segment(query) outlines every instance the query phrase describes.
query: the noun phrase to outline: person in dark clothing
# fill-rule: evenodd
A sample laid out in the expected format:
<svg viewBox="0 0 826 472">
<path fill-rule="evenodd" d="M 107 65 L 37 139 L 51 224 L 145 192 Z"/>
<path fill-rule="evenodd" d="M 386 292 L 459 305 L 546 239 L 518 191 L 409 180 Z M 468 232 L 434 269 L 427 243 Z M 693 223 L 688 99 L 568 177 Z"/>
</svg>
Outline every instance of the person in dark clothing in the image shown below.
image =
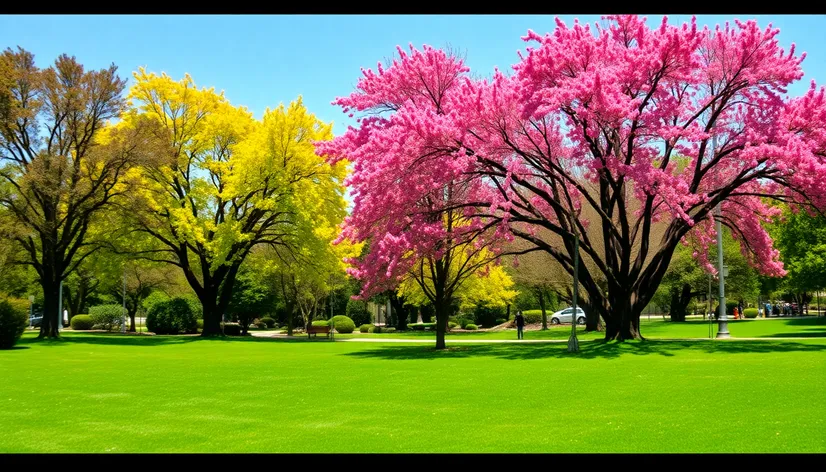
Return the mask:
<svg viewBox="0 0 826 472">
<path fill-rule="evenodd" d="M 524 319 L 523 315 L 522 315 L 521 311 L 518 311 L 515 317 L 518 335 L 518 339 L 523 339 Z"/>
</svg>

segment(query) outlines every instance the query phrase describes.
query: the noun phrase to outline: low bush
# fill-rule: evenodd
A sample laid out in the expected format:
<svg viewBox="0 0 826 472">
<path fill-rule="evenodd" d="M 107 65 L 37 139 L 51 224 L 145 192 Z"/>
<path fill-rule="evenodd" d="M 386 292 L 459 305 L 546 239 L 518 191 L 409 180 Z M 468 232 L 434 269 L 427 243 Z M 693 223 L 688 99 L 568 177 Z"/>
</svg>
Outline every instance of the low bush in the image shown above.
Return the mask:
<svg viewBox="0 0 826 472">
<path fill-rule="evenodd" d="M 198 319 L 196 320 L 197 330 L 202 331 L 204 326 L 204 324 L 203 319 Z"/>
<path fill-rule="evenodd" d="M 320 327 L 329 326 L 329 324 L 330 324 L 328 320 L 314 320 L 316 321 L 312 321 L 311 325 L 315 327 Z"/>
<path fill-rule="evenodd" d="M 240 336 L 242 331 L 240 324 L 234 323 L 223 323 L 223 331 L 225 335 L 230 336 Z"/>
<path fill-rule="evenodd" d="M 90 330 L 94 328 L 94 323 L 90 315 L 84 314 L 79 314 L 72 317 L 70 325 L 73 330 L 77 331 Z"/>
<path fill-rule="evenodd" d="M 91 306 L 89 314 L 96 328 L 108 331 L 120 327 L 122 321 L 123 311 L 122 305 L 114 304 L 109 304 L 105 305 Z"/>
<path fill-rule="evenodd" d="M 435 330 L 436 328 L 437 323 L 433 322 L 429 323 L 423 323 L 424 329 L 427 330 Z"/>
<path fill-rule="evenodd" d="M 147 315 L 146 324 L 148 330 L 157 334 L 171 334 L 196 333 L 198 328 L 198 320 L 192 310 L 190 304 L 186 299 L 180 298 L 174 298 L 169 300 L 159 302 L 152 305 Z"/>
<path fill-rule="evenodd" d="M 457 322 L 453 321 L 449 321 L 448 324 L 448 329 L 455 329 L 455 328 L 460 326 Z"/>
<path fill-rule="evenodd" d="M 744 314 L 745 318 L 756 318 L 758 314 L 758 309 L 756 308 L 745 308 L 744 310 Z"/>
<path fill-rule="evenodd" d="M 268 327 L 266 323 L 262 321 L 258 321 L 255 325 L 257 328 L 262 329 L 267 329 L 267 327 Z"/>
<path fill-rule="evenodd" d="M 268 317 L 263 317 L 260 321 L 264 323 L 265 323 L 266 327 L 269 328 L 274 328 L 276 324 L 276 322 L 274 318 L 267 316 Z"/>
<path fill-rule="evenodd" d="M 477 330 L 478 328 L 478 326 L 474 324 L 467 324 L 465 328 L 467 330 Z"/>
<path fill-rule="evenodd" d="M 506 312 L 504 307 L 475 306 L 473 313 L 473 319 L 472 323 L 479 325 L 489 326 L 493 325 L 496 319 L 504 317 Z"/>
<path fill-rule="evenodd" d="M 28 302 L 24 300 L 2 298 L 0 301 L 0 349 L 10 349 L 15 345 L 22 335 L 29 323 L 27 306 Z"/>
<path fill-rule="evenodd" d="M 381 332 L 384 333 L 392 333 L 396 332 L 396 328 L 392 327 L 385 327 L 387 328 L 382 328 Z"/>
<path fill-rule="evenodd" d="M 456 325 L 457 323 L 459 327 L 463 329 L 466 325 L 474 322 L 474 320 L 464 316 L 459 316 L 454 319 Z"/>
<path fill-rule="evenodd" d="M 373 328 L 373 325 L 371 324 L 364 324 L 359 327 L 359 331 L 362 333 L 366 333 L 371 332 L 371 328 Z"/>
<path fill-rule="evenodd" d="M 542 322 L 542 310 L 526 310 L 522 312 L 526 324 L 536 324 Z M 550 315 L 553 314 L 546 311 L 546 315 L 550 321 Z"/>
<path fill-rule="evenodd" d="M 343 315 L 337 315 L 330 320 L 332 325 L 337 333 L 347 334 L 351 333 L 355 330 L 356 326 L 354 322 L 350 317 Z"/>
<path fill-rule="evenodd" d="M 425 327 L 423 323 L 421 324 L 412 324 L 408 325 L 408 329 L 409 328 L 416 331 L 422 331 L 426 328 Z"/>
<path fill-rule="evenodd" d="M 499 318 L 495 320 L 495 325 L 497 326 L 505 323 L 507 321 L 503 318 Z"/>
</svg>

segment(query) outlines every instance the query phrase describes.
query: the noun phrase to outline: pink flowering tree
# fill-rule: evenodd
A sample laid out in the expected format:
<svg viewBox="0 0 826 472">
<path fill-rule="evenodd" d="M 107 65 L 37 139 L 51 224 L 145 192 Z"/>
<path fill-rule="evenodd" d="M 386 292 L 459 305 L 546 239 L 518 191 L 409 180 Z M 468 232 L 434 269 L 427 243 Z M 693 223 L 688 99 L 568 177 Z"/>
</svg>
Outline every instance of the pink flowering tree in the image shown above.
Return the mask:
<svg viewBox="0 0 826 472">
<path fill-rule="evenodd" d="M 785 271 L 764 225 L 779 214 L 772 202 L 785 202 L 794 207 L 826 207 L 826 160 L 826 93 L 813 85 L 803 97 L 786 97 L 786 86 L 802 78 L 802 56 L 779 47 L 777 30 L 750 22 L 700 29 L 695 22 L 673 27 L 665 19 L 654 29 L 636 16 L 611 17 L 595 29 L 576 23 L 570 28 L 559 20 L 553 33 L 541 36 L 530 31 L 524 39 L 532 44 L 508 76 L 496 70 L 491 80 L 475 80 L 459 58 L 431 47 L 403 52 L 390 66 L 365 71 L 354 93 L 333 103 L 363 115 L 359 125 L 317 150 L 333 160 L 345 158 L 355 163 L 351 184 L 356 194 L 355 207 L 345 230 L 350 237 L 389 241 L 367 263 L 392 268 L 413 245 L 427 245 L 442 236 L 426 225 L 406 222 L 415 201 L 463 175 L 471 182 L 462 205 L 484 224 L 495 224 L 498 232 L 528 241 L 534 249 L 547 252 L 573 276 L 574 237 L 580 237 L 580 285 L 605 322 L 606 339 L 640 339 L 639 317 L 660 283 L 678 244 L 693 246 L 696 257 L 715 273 L 705 254 L 715 238 L 714 215 L 719 204 L 722 224 L 730 228 L 750 263 L 767 275 L 781 276 Z M 369 276 L 371 284 L 391 280 L 395 273 L 362 266 L 359 276 Z M 375 224 L 381 218 L 392 218 L 397 225 Z"/>
</svg>

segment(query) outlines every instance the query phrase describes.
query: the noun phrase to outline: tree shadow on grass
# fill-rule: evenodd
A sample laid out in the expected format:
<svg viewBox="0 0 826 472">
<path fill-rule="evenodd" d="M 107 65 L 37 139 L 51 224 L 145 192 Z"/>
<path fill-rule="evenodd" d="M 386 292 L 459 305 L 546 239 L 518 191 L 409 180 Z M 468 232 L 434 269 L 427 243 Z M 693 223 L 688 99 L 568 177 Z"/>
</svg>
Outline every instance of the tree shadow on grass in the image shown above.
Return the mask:
<svg viewBox="0 0 826 472">
<path fill-rule="evenodd" d="M 647 340 L 642 342 L 627 342 L 623 343 L 599 341 L 580 343 L 580 353 L 567 353 L 567 344 L 485 344 L 458 346 L 454 345 L 440 351 L 430 346 L 397 346 L 385 345 L 375 348 L 346 353 L 341 355 L 359 358 L 372 358 L 390 360 L 425 360 L 488 357 L 509 360 L 526 360 L 556 358 L 611 359 L 626 355 L 655 355 L 671 357 L 684 353 L 693 352 L 736 354 L 788 352 L 826 352 L 826 344 L 816 344 L 792 342 L 761 341 L 667 341 Z"/>
<path fill-rule="evenodd" d="M 6 349 L 0 349 L 0 352 L 7 351 L 22 350 L 29 349 L 29 347 L 27 346 L 23 346 L 18 343 L 18 344 L 10 348 Z"/>
</svg>

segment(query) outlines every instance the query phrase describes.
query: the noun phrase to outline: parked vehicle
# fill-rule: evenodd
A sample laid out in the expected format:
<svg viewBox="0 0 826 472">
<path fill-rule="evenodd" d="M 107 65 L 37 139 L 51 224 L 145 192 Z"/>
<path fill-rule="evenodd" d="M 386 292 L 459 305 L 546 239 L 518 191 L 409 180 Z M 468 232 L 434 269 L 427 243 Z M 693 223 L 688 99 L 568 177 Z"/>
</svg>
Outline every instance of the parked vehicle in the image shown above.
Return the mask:
<svg viewBox="0 0 826 472">
<path fill-rule="evenodd" d="M 30 325 L 35 328 L 39 328 L 41 326 L 43 317 L 41 313 L 34 313 L 30 318 Z"/>
<path fill-rule="evenodd" d="M 553 324 L 568 323 L 572 322 L 573 314 L 573 310 L 572 306 L 567 308 L 556 312 L 551 316 L 551 323 Z M 582 308 L 577 307 L 576 323 L 581 325 L 585 324 L 586 319 L 586 315 Z"/>
</svg>

